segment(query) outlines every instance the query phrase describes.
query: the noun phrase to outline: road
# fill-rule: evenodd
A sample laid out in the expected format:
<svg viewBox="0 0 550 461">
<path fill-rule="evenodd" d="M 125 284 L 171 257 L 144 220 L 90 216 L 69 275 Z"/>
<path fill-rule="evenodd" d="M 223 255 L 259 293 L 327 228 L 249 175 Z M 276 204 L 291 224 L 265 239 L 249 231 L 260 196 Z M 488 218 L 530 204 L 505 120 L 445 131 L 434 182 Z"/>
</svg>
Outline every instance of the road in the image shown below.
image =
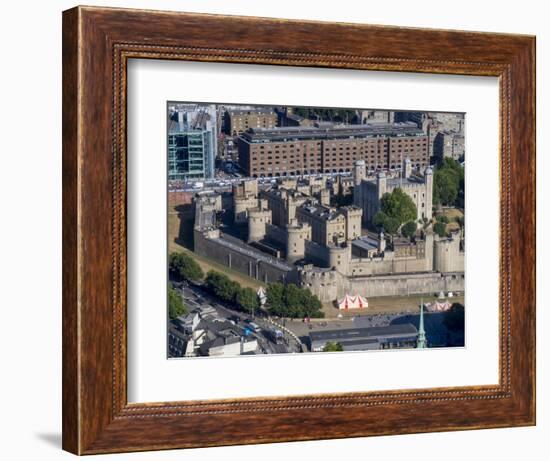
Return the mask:
<svg viewBox="0 0 550 461">
<path fill-rule="evenodd" d="M 243 175 L 237 177 L 224 175 L 223 177 L 217 177 L 210 179 L 205 179 L 191 180 L 187 182 L 173 183 L 168 186 L 169 192 L 198 192 L 204 190 L 215 190 L 219 192 L 230 191 L 233 183 L 239 183 L 245 179 L 252 179 Z M 338 176 L 350 177 L 350 173 L 316 173 L 314 174 L 309 174 L 289 175 L 282 177 L 288 179 L 292 178 L 313 177 L 320 177 L 322 176 L 331 178 Z M 258 178 L 259 186 L 272 184 L 272 182 L 276 181 L 277 177 L 265 177 L 263 178 Z"/>
<path fill-rule="evenodd" d="M 274 332 L 277 328 L 271 324 L 265 316 L 260 314 L 253 316 L 239 311 L 232 306 L 222 302 L 218 299 L 199 286 L 183 283 L 173 283 L 174 287 L 181 292 L 184 301 L 190 310 L 196 310 L 200 311 L 207 310 L 211 308 L 216 311 L 218 318 L 229 321 L 243 329 L 248 328 L 251 336 L 257 339 L 260 350 L 265 354 L 294 353 L 302 351 L 302 344 L 289 335 L 283 332 L 283 342 L 278 344 L 275 340 Z M 250 326 L 251 322 L 256 324 L 260 327 L 259 331 L 254 331 Z"/>
</svg>

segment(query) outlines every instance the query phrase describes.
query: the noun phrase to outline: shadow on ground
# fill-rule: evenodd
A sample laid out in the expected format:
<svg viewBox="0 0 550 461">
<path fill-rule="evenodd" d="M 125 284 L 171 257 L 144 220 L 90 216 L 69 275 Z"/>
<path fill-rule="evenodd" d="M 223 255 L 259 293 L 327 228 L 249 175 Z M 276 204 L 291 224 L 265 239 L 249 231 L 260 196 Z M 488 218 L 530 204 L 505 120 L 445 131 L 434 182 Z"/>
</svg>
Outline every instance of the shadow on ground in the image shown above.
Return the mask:
<svg viewBox="0 0 550 461">
<path fill-rule="evenodd" d="M 40 440 L 41 440 L 47 444 L 54 447 L 61 449 L 62 443 L 62 434 L 60 433 L 39 433 L 35 436 Z"/>
<path fill-rule="evenodd" d="M 424 323 L 427 340 L 430 347 L 464 347 L 464 331 L 450 331 L 445 325 L 444 320 L 447 313 L 441 312 L 435 313 L 425 313 L 424 318 Z M 419 315 L 408 314 L 403 316 L 398 317 L 392 320 L 390 324 L 406 324 L 410 323 L 419 328 Z"/>
</svg>

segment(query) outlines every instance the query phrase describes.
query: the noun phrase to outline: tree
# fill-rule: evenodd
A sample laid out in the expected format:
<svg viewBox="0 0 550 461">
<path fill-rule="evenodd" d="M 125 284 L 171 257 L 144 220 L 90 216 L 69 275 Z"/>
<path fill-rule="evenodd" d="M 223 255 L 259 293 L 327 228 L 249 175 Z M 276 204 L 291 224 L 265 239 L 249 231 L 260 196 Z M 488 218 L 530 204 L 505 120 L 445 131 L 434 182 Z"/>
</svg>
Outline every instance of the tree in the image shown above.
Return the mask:
<svg viewBox="0 0 550 461">
<path fill-rule="evenodd" d="M 398 220 L 389 216 L 382 211 L 376 213 L 373 219 L 373 223 L 378 227 L 382 228 L 391 235 L 396 234 L 400 224 Z"/>
<path fill-rule="evenodd" d="M 464 317 L 464 305 L 457 303 L 453 303 L 450 310 L 447 311 L 443 320 L 443 323 L 448 330 L 453 331 L 464 331 L 465 322 Z"/>
<path fill-rule="evenodd" d="M 453 205 L 456 201 L 458 197 L 459 183 L 459 178 L 456 172 L 452 170 L 447 169 L 445 170 L 435 170 L 434 179 L 433 200 L 435 204 L 449 205 Z"/>
<path fill-rule="evenodd" d="M 445 224 L 441 222 L 436 222 L 433 228 L 434 232 L 441 237 L 443 237 L 447 236 L 446 228 L 446 224 Z"/>
<path fill-rule="evenodd" d="M 381 211 L 391 218 L 393 218 L 398 221 L 398 226 L 399 226 L 406 222 L 415 220 L 417 216 L 417 209 L 412 199 L 400 188 L 396 188 L 390 193 L 385 193 L 381 199 Z"/>
<path fill-rule="evenodd" d="M 458 162 L 451 158 L 444 158 L 443 160 L 437 168 L 434 175 L 433 200 L 434 204 L 450 205 L 455 205 L 459 196 L 464 194 L 464 167 Z"/>
<path fill-rule="evenodd" d="M 247 287 L 240 289 L 236 296 L 236 301 L 240 308 L 246 312 L 252 314 L 259 308 L 259 302 L 258 297 L 255 291 L 252 288 Z"/>
<path fill-rule="evenodd" d="M 207 289 L 221 299 L 228 302 L 234 302 L 237 294 L 240 290 L 240 287 L 238 283 L 232 280 L 224 274 L 214 271 L 209 271 L 206 277 L 205 281 Z"/>
<path fill-rule="evenodd" d="M 273 311 L 279 310 L 284 306 L 284 302 L 283 298 L 284 294 L 284 286 L 280 283 L 275 283 L 267 285 L 266 296 L 266 303 L 270 308 Z"/>
<path fill-rule="evenodd" d="M 301 289 L 297 285 L 293 284 L 289 284 L 285 286 L 284 293 L 284 302 L 289 310 L 295 309 L 303 305 L 303 301 L 304 297 Z"/>
<path fill-rule="evenodd" d="M 403 225 L 401 229 L 401 234 L 404 236 L 402 237 L 411 238 L 415 235 L 417 228 L 416 222 L 412 221 L 409 221 Z"/>
<path fill-rule="evenodd" d="M 170 319 L 174 319 L 182 315 L 187 312 L 187 309 L 181 298 L 180 294 L 175 290 L 171 284 L 169 284 L 168 289 L 168 299 L 169 315 Z"/>
<path fill-rule="evenodd" d="M 449 218 L 445 215 L 438 215 L 436 218 L 437 221 L 445 224 L 449 223 Z"/>
<path fill-rule="evenodd" d="M 328 341 L 323 348 L 323 352 L 339 352 L 343 351 L 343 347 L 341 343 Z"/>
<path fill-rule="evenodd" d="M 324 317 L 324 313 L 322 311 L 322 304 L 318 297 L 316 296 L 307 289 L 303 289 L 304 297 L 303 304 L 304 312 L 304 316 L 316 318 L 320 318 Z"/>
<path fill-rule="evenodd" d="M 200 281 L 204 276 L 202 269 L 196 261 L 189 255 L 185 253 L 177 253 L 175 252 L 170 254 L 169 263 L 169 269 L 172 274 L 178 278 L 191 281 Z"/>
<path fill-rule="evenodd" d="M 381 209 L 374 217 L 373 222 L 375 226 L 382 228 L 387 232 L 393 236 L 397 233 L 399 229 L 405 222 L 414 221 L 417 216 L 417 210 L 416 206 L 410 197 L 400 188 L 396 188 L 390 193 L 386 193 L 382 196 L 380 204 Z"/>
<path fill-rule="evenodd" d="M 292 283 L 285 285 L 278 283 L 268 285 L 266 293 L 267 298 L 266 303 L 271 314 L 283 317 L 298 318 L 309 317 L 320 318 L 325 317 L 322 308 L 322 304 L 318 298 L 306 288 L 302 288 Z"/>
<path fill-rule="evenodd" d="M 290 108 L 295 115 L 298 115 L 308 119 L 313 119 L 330 121 L 356 124 L 360 121 L 357 113 L 355 110 L 347 109 L 317 108 L 293 107 L 295 108 Z"/>
</svg>

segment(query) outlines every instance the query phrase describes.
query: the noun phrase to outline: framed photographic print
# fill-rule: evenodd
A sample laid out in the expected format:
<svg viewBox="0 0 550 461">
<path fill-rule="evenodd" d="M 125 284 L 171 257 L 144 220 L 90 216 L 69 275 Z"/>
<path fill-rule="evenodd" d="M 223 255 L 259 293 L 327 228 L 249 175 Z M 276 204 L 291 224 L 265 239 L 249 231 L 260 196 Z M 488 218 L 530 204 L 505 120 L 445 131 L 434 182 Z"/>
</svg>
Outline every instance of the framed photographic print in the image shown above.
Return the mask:
<svg viewBox="0 0 550 461">
<path fill-rule="evenodd" d="M 79 7 L 63 12 L 63 447 L 70 452 L 86 454 L 529 425 L 535 424 L 535 38 L 527 36 L 87 7 Z"/>
</svg>

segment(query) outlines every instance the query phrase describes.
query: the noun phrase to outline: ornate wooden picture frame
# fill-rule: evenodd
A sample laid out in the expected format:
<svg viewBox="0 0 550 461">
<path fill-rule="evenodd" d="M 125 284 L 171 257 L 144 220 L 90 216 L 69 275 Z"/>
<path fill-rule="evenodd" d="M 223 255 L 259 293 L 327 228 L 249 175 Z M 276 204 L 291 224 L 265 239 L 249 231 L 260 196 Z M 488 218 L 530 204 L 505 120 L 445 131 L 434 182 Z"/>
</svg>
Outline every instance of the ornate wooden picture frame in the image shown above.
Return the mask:
<svg viewBox="0 0 550 461">
<path fill-rule="evenodd" d="M 78 454 L 85 454 L 301 440 L 531 425 L 535 424 L 535 38 L 530 36 L 393 27 L 86 7 L 79 7 L 63 12 L 63 449 Z M 126 285 L 126 65 L 131 58 L 259 64 L 487 76 L 500 78 L 500 254 L 499 385 L 297 396 L 136 404 L 127 402 Z"/>
</svg>

